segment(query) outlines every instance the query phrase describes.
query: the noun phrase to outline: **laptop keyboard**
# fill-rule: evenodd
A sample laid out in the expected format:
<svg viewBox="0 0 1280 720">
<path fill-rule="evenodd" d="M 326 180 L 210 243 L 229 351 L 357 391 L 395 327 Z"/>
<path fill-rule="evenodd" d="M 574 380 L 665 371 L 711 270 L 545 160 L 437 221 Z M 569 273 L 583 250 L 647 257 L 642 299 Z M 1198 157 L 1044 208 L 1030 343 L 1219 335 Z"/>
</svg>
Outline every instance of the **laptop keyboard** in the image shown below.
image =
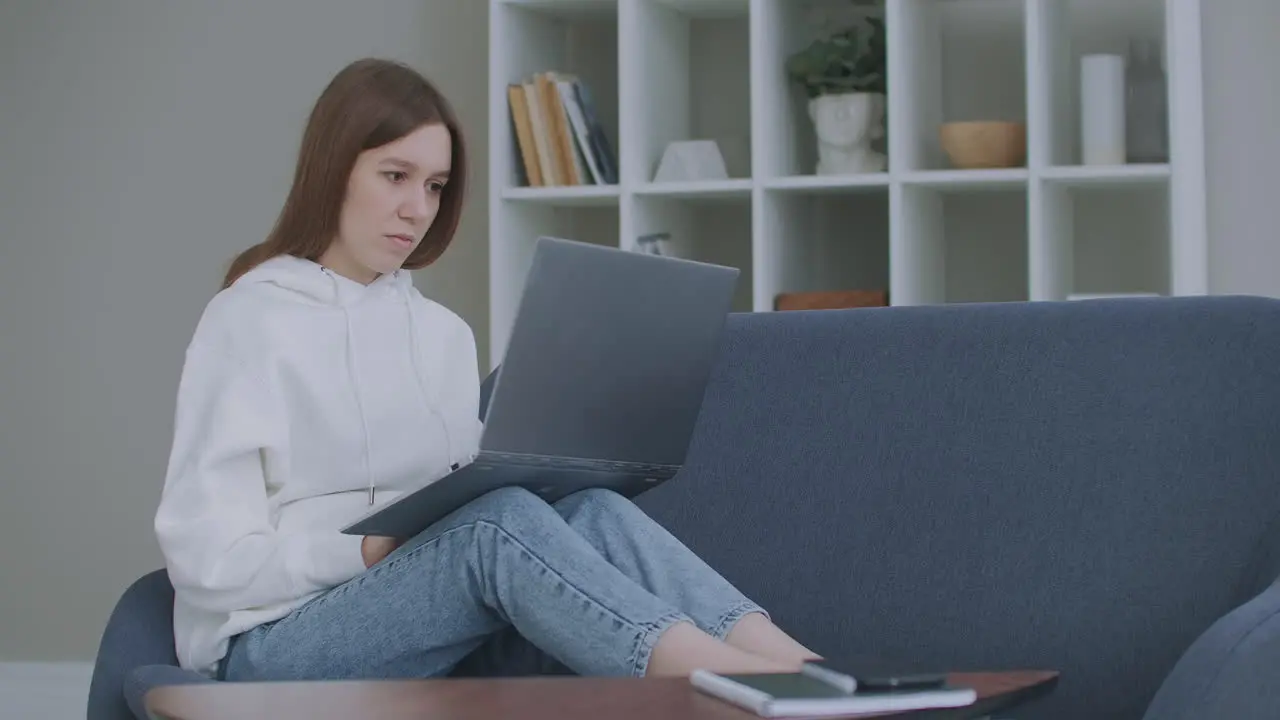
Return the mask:
<svg viewBox="0 0 1280 720">
<path fill-rule="evenodd" d="M 675 465 L 597 459 L 561 457 L 489 451 L 484 451 L 485 455 L 508 464 L 536 467 L 550 467 L 571 470 L 583 470 L 613 472 L 624 472 L 659 477 L 667 477 L 675 474 L 679 467 Z"/>
</svg>

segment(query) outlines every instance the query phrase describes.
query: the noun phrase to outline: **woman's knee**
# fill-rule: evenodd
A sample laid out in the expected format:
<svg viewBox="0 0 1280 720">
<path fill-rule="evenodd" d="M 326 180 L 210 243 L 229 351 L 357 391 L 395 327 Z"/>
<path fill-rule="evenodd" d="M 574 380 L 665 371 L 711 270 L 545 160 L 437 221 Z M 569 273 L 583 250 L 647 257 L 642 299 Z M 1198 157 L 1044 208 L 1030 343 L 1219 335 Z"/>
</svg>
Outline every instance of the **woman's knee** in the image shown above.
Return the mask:
<svg viewBox="0 0 1280 720">
<path fill-rule="evenodd" d="M 520 487 L 510 486 L 490 491 L 472 500 L 397 549 L 389 558 L 407 555 L 417 548 L 445 536 L 466 537 L 475 540 L 491 538 L 497 535 L 521 536 L 553 523 L 561 523 L 561 518 L 547 502 L 534 493 Z"/>
<path fill-rule="evenodd" d="M 547 512 L 550 508 L 547 502 L 533 492 L 521 487 L 509 486 L 490 491 L 471 503 L 470 509 L 479 515 L 494 519 L 501 519 L 509 517 L 530 517 L 542 512 Z"/>
<path fill-rule="evenodd" d="M 550 504 L 535 493 L 520 487 L 506 487 L 490 492 L 473 502 L 470 508 L 472 519 L 492 521 L 496 524 L 508 528 L 524 523 L 535 523 L 558 516 L 570 525 L 578 525 L 604 519 L 611 525 L 617 525 L 623 518 L 639 519 L 643 514 L 629 499 L 614 491 L 601 488 L 594 488 L 578 491 Z"/>
<path fill-rule="evenodd" d="M 555 509 L 568 521 L 587 516 L 595 516 L 606 515 L 615 516 L 619 514 L 638 512 L 638 510 L 630 500 L 615 491 L 602 488 L 590 488 L 573 493 L 554 503 Z"/>
</svg>

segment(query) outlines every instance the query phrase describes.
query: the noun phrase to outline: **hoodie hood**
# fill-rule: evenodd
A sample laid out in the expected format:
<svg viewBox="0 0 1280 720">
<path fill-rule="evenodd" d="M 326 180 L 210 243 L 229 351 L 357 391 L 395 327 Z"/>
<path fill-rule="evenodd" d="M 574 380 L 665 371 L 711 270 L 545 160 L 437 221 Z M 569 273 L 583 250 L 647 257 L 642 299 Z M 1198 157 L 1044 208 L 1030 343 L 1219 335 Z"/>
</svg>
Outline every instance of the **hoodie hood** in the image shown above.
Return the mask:
<svg viewBox="0 0 1280 720">
<path fill-rule="evenodd" d="M 380 276 L 367 286 L 337 273 L 314 261 L 285 254 L 271 258 L 247 272 L 235 281 L 234 285 L 269 284 L 289 292 L 301 301 L 328 306 L 348 306 L 373 297 L 385 297 L 389 294 L 398 294 L 408 299 L 413 288 L 411 273 L 402 269 Z"/>
</svg>

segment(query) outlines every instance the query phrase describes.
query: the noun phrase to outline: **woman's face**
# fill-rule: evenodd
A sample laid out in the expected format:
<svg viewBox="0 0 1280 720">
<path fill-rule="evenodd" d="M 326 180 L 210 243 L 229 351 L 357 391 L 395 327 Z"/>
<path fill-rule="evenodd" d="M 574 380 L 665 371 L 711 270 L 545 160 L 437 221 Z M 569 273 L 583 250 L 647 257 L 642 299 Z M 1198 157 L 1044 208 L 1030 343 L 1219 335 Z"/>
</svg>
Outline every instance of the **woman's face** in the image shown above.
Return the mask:
<svg viewBox="0 0 1280 720">
<path fill-rule="evenodd" d="M 424 126 L 393 142 L 361 153 L 356 160 L 348 182 L 345 200 L 340 215 L 338 236 L 320 259 L 321 264 L 344 276 L 365 284 L 400 268 L 431 227 L 439 210 L 441 195 L 451 169 L 451 139 L 448 129 L 439 123 Z"/>
</svg>

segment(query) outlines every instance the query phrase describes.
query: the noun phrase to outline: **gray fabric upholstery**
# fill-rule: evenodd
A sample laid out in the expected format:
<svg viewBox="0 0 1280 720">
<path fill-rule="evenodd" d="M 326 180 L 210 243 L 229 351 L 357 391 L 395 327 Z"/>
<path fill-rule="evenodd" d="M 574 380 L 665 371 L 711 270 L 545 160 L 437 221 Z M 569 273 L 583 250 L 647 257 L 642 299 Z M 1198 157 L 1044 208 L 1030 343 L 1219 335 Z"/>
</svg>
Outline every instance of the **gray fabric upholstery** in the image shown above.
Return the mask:
<svg viewBox="0 0 1280 720">
<path fill-rule="evenodd" d="M 132 720 L 147 717 L 140 712 L 142 695 L 150 686 L 141 685 L 134 673 L 140 668 L 148 666 L 170 666 L 173 672 L 166 679 L 184 678 L 196 682 L 201 676 L 179 669 L 173 643 L 172 626 L 173 590 L 165 570 L 157 570 L 143 576 L 126 589 L 110 616 L 101 639 L 89 690 L 87 720 Z"/>
<path fill-rule="evenodd" d="M 483 420 L 486 416 L 489 400 L 492 394 L 493 388 L 496 382 L 498 373 L 496 369 L 489 374 L 481 384 L 480 390 L 479 407 L 479 417 Z"/>
<path fill-rule="evenodd" d="M 1163 684 L 1143 720 L 1197 720 L 1205 718 L 1260 718 L 1259 709 L 1266 709 L 1271 717 L 1280 717 L 1280 581 L 1262 594 L 1218 621 L 1200 636 L 1175 667 Z"/>
<path fill-rule="evenodd" d="M 689 465 L 680 477 L 639 500 L 644 507 L 769 608 L 806 643 L 857 673 L 861 654 L 909 669 L 1055 668 L 1064 672 L 1055 694 L 1016 713 L 1021 720 L 1140 718 L 1167 674 L 1199 634 L 1257 593 L 1259 571 L 1275 557 L 1277 535 L 1270 529 L 1280 511 L 1280 302 L 1247 297 L 871 309 L 734 316 L 727 346 L 709 390 Z M 1255 706 L 1234 718 L 1263 717 Z M 1280 682 L 1280 665 L 1264 669 Z M 1246 672 L 1234 664 L 1222 673 Z"/>
<path fill-rule="evenodd" d="M 860 671 L 1034 667 L 1063 671 L 1057 691 L 1015 713 L 1022 720 L 1140 718 L 1178 720 L 1184 717 L 1274 717 L 1266 692 L 1279 683 L 1275 580 L 1280 565 L 1280 301 L 1221 298 L 941 306 L 735 315 L 700 418 L 688 465 L 677 478 L 640 498 L 638 503 L 772 611 L 779 622 L 836 663 Z M 172 591 L 153 581 L 149 605 L 127 595 L 105 633 L 89 718 L 122 720 L 120 691 L 130 672 L 130 687 L 191 678 L 138 667 L 173 663 L 168 611 Z"/>
</svg>

